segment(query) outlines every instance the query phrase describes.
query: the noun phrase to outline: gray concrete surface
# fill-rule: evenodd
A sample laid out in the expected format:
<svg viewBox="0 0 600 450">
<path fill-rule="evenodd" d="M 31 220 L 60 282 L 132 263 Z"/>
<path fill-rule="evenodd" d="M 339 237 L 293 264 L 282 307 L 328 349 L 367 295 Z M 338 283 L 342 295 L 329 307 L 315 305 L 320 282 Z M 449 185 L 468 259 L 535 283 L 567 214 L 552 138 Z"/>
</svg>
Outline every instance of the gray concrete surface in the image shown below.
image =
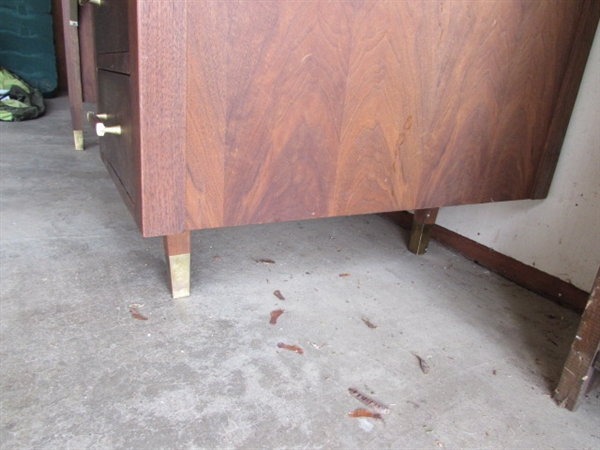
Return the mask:
<svg viewBox="0 0 600 450">
<path fill-rule="evenodd" d="M 600 397 L 593 393 L 575 413 L 560 408 L 550 399 L 578 322 L 578 316 L 507 281 L 434 243 L 426 255 L 418 257 L 406 252 L 406 233 L 380 216 L 363 216 L 193 232 L 192 297 L 172 301 L 167 290 L 161 239 L 142 239 L 99 159 L 97 139 L 86 129 L 86 152 L 74 152 L 66 98 L 49 100 L 47 116 L 31 122 L 0 124 L 1 169 L 0 442 L 1 449 L 253 449 L 306 448 L 324 449 L 479 448 L 600 448 Z M 390 407 L 383 420 L 350 418 L 347 413 L 364 406 L 347 392 L 352 386 Z M 276 347 L 279 342 L 302 347 L 302 355 Z M 268 323 L 271 310 L 285 309 L 275 326 Z M 136 304 L 145 321 L 132 318 L 129 308 Z M 415 355 L 422 357 L 431 369 L 424 375 Z M 274 260 L 274 264 L 256 263 L 261 258 Z M 273 291 L 280 290 L 285 300 L 277 299 Z"/>
</svg>

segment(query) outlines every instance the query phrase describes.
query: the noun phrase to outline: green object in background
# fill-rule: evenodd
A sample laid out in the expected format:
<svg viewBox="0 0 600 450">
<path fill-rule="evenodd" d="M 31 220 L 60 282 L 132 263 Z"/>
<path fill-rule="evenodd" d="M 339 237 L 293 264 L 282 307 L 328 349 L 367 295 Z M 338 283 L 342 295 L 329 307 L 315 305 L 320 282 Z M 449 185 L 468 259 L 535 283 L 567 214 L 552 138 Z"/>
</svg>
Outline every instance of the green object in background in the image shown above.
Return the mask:
<svg viewBox="0 0 600 450">
<path fill-rule="evenodd" d="M 14 74 L 7 70 L 0 67 L 0 120 L 5 121 L 19 121 L 33 119 L 43 114 L 45 110 L 45 107 L 42 93 L 37 89 L 27 83 Z"/>
<path fill-rule="evenodd" d="M 52 5 L 52 0 L 0 0 L 0 66 L 5 67 L 41 91 L 45 97 L 54 97 L 58 89 L 58 80 L 53 28 Z"/>
</svg>

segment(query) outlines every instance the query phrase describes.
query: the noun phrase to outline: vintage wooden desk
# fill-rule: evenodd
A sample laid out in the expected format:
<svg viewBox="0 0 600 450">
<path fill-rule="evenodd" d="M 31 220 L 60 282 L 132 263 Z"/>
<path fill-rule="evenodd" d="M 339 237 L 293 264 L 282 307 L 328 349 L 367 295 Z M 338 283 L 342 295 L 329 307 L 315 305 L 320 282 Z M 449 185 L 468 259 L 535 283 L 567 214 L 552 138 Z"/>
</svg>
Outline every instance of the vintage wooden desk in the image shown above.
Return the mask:
<svg viewBox="0 0 600 450">
<path fill-rule="evenodd" d="M 94 17 L 100 111 L 90 117 L 99 132 L 102 159 L 144 236 L 164 236 L 174 296 L 189 295 L 190 230 L 207 228 L 414 209 L 418 220 L 413 241 L 421 252 L 426 244 L 422 232 L 441 206 L 545 197 L 551 180 L 600 13 L 600 2 L 592 0 L 428 1 L 266 1 L 87 0 L 96 4 Z"/>
</svg>

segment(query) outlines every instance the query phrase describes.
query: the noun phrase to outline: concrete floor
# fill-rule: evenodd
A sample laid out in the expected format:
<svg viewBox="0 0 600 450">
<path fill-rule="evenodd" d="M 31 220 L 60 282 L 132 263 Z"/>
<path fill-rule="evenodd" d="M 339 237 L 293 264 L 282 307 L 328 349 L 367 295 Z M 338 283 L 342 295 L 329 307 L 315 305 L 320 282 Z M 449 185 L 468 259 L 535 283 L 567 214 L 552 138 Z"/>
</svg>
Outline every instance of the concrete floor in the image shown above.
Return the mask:
<svg viewBox="0 0 600 450">
<path fill-rule="evenodd" d="M 193 232 L 192 297 L 172 301 L 167 290 L 161 239 L 142 239 L 98 157 L 97 139 L 86 129 L 87 151 L 73 151 L 67 98 L 49 100 L 47 116 L 30 122 L 0 124 L 1 170 L 1 394 L 0 445 L 2 449 L 260 449 L 293 448 L 352 449 L 450 448 L 600 448 L 600 395 L 591 394 L 575 414 L 559 407 L 550 399 L 578 322 L 578 316 L 499 277 L 434 243 L 422 258 L 406 252 L 406 233 L 380 216 L 363 216 Z M 348 393 L 351 386 L 391 407 L 384 420 L 349 418 L 348 413 L 363 405 Z M 276 347 L 279 342 L 302 347 L 302 355 Z M 268 323 L 271 310 L 285 309 L 275 326 Z M 148 321 L 133 319 L 129 306 L 135 304 Z M 425 360 L 431 370 L 424 375 L 415 354 Z M 261 259 L 273 259 L 274 264 L 256 263 Z M 279 289 L 285 300 L 276 298 L 274 291 Z"/>
</svg>

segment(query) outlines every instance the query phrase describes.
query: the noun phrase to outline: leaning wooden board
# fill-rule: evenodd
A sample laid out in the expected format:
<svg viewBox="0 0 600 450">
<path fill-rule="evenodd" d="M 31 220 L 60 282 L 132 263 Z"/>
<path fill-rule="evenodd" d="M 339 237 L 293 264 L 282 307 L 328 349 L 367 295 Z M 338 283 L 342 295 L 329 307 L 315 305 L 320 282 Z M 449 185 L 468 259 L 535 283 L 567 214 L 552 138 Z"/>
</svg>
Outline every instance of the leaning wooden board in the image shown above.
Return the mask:
<svg viewBox="0 0 600 450">
<path fill-rule="evenodd" d="M 554 393 L 554 398 L 559 404 L 573 411 L 577 409 L 582 399 L 591 391 L 600 384 L 600 269 L 597 275 L 588 301 L 562 371 L 559 383 Z"/>
<path fill-rule="evenodd" d="M 189 231 L 196 229 L 414 209 L 438 208 L 442 206 L 544 197 L 547 193 L 600 13 L 600 2 L 591 0 L 551 1 L 333 1 L 228 1 L 102 0 L 95 13 L 99 93 L 99 122 L 113 132 L 101 138 L 101 155 L 144 236 L 165 236 L 168 257 L 189 254 Z"/>
</svg>

